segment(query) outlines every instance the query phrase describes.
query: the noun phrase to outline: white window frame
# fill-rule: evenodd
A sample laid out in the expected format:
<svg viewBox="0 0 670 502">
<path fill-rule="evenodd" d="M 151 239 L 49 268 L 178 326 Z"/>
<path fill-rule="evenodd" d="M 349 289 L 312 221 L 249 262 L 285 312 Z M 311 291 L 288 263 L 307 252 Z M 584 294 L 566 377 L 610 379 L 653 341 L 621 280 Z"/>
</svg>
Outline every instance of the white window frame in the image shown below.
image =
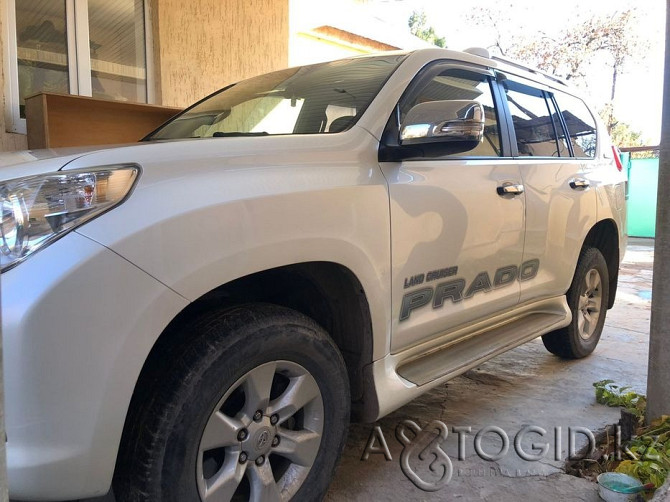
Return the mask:
<svg viewBox="0 0 670 502">
<path fill-rule="evenodd" d="M 69 85 L 69 93 L 73 95 L 92 96 L 92 83 L 89 39 L 88 0 L 65 0 L 66 10 L 66 23 Z M 5 10 L 5 27 L 3 33 L 5 88 L 5 104 L 4 111 L 6 132 L 27 134 L 26 119 L 20 117 L 19 103 L 20 99 L 18 76 L 18 50 L 16 26 L 16 0 L 4 0 Z M 150 0 L 143 0 L 144 8 L 144 17 L 147 101 L 151 104 L 155 103 L 153 61 L 153 42 L 151 26 Z"/>
</svg>

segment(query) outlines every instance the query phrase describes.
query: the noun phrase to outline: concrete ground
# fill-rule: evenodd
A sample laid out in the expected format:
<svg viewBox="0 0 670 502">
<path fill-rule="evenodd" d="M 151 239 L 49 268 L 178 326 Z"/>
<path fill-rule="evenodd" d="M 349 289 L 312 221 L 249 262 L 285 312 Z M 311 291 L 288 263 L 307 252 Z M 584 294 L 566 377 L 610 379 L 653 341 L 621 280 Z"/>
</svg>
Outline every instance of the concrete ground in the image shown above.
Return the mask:
<svg viewBox="0 0 670 502">
<path fill-rule="evenodd" d="M 593 382 L 607 378 L 645 394 L 646 381 L 653 253 L 653 240 L 631 239 L 622 265 L 616 304 L 609 312 L 601 340 L 595 352 L 584 360 L 564 361 L 548 353 L 539 339 L 497 357 L 417 399 L 378 422 L 392 459 L 386 460 L 384 454 L 371 454 L 367 460 L 361 460 L 374 425 L 352 424 L 343 456 L 326 497 L 327 502 L 385 500 L 421 501 L 426 500 L 538 501 L 550 500 L 573 501 L 599 501 L 596 483 L 564 474 L 563 467 L 569 445 L 570 428 L 581 428 L 595 431 L 619 420 L 620 410 L 595 403 Z M 429 468 L 434 455 L 419 456 L 422 449 L 436 436 L 422 435 L 424 441 L 419 448 L 411 449 L 408 445 L 407 464 L 424 482 L 436 484 L 437 491 L 427 492 L 416 487 L 403 473 L 400 462 L 403 445 L 396 437 L 396 428 L 402 420 L 412 420 L 422 428 L 438 419 L 448 427 L 448 437 L 442 445 L 452 464 L 452 477 L 444 484 L 442 461 Z M 481 436 L 480 451 L 492 457 L 502 450 L 502 433 L 509 439 L 508 452 L 495 461 L 485 461 L 476 454 L 474 436 L 485 427 L 497 427 L 503 430 L 498 435 L 490 430 Z M 515 452 L 514 439 L 526 425 L 543 428 L 547 433 L 529 433 L 519 442 L 523 451 L 541 458 L 533 461 L 524 460 Z M 471 427 L 469 434 L 462 433 L 464 454 L 460 461 L 458 436 L 452 427 Z M 586 445 L 586 435 L 575 433 L 575 449 Z M 112 494 L 90 502 L 114 502 Z M 414 435 L 409 431 L 405 436 L 411 441 Z"/>
<path fill-rule="evenodd" d="M 603 335 L 595 352 L 584 360 L 564 361 L 550 354 L 538 339 L 500 356 L 426 394 L 378 422 L 392 458 L 389 462 L 383 454 L 371 454 L 367 460 L 361 460 L 372 430 L 372 425 L 352 424 L 347 445 L 326 499 L 330 502 L 356 500 L 466 500 L 501 501 L 538 500 L 599 501 L 596 483 L 566 475 L 562 469 L 568 448 L 569 428 L 580 427 L 595 431 L 615 422 L 620 418 L 620 410 L 595 403 L 593 382 L 608 378 L 642 393 L 646 393 L 646 381 L 653 253 L 653 240 L 631 239 L 622 267 L 615 307 L 609 311 Z M 396 426 L 406 418 L 424 427 L 434 420 L 440 420 L 448 426 L 448 436 L 442 447 L 451 460 L 453 473 L 450 481 L 434 492 L 426 492 L 416 487 L 402 472 L 400 462 L 403 445 L 396 437 Z M 483 461 L 475 452 L 474 435 L 484 427 L 501 427 L 509 439 L 509 451 L 498 461 Z M 434 473 L 427 465 L 436 457 L 427 454 L 422 461 L 418 455 L 434 436 L 424 436 L 424 442 L 408 455 L 410 468 L 425 482 L 439 481 L 445 471 L 437 462 Z M 523 451 L 543 458 L 528 462 L 515 453 L 514 438 L 527 425 L 538 426 L 547 431 L 545 435 L 527 434 L 521 444 Z M 493 457 L 503 448 L 500 436 L 490 430 L 481 437 L 481 451 Z M 462 434 L 465 451 L 462 461 L 458 457 L 458 437 L 452 427 L 471 427 L 471 434 Z M 575 443 L 578 447 L 586 444 L 586 436 L 575 432 Z M 561 429 L 559 452 L 556 456 L 556 427 Z M 549 445 L 546 454 L 542 454 L 542 444 Z"/>
</svg>

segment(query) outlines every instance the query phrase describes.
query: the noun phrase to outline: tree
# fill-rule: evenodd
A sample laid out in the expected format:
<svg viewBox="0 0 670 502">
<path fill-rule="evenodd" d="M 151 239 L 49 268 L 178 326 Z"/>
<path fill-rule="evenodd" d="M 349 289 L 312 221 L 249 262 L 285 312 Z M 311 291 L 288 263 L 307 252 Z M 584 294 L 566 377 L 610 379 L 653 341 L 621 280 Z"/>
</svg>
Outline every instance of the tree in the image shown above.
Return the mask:
<svg viewBox="0 0 670 502">
<path fill-rule="evenodd" d="M 446 37 L 438 37 L 433 27 L 431 26 L 427 26 L 427 17 L 424 11 L 419 12 L 414 10 L 408 21 L 408 25 L 412 34 L 439 47 L 446 47 Z"/>
<path fill-rule="evenodd" d="M 615 96 L 617 76 L 621 73 L 630 58 L 641 53 L 645 45 L 635 33 L 634 26 L 637 20 L 634 9 L 630 9 L 610 16 L 592 16 L 561 31 L 557 37 L 551 37 L 541 34 L 523 42 L 514 44 L 508 51 L 509 55 L 516 58 L 523 58 L 524 62 L 535 64 L 539 69 L 551 72 L 567 79 L 583 78 L 590 64 L 599 56 L 604 56 L 612 70 L 612 78 L 611 101 Z"/>
<path fill-rule="evenodd" d="M 486 27 L 488 31 L 494 35 L 495 39 L 494 43 L 487 48 L 504 56 L 508 57 L 508 49 L 519 45 L 524 42 L 518 35 L 519 30 L 510 14 L 509 5 L 499 5 L 498 6 L 473 9 L 466 17 L 466 22 L 481 26 Z"/>
<path fill-rule="evenodd" d="M 611 68 L 611 81 L 610 104 L 613 103 L 616 93 L 617 78 L 625 69 L 628 62 L 635 56 L 641 56 L 648 44 L 640 39 L 634 28 L 637 21 L 635 8 L 606 16 L 591 16 L 560 31 L 556 37 L 541 33 L 525 37 L 511 36 L 506 41 L 502 34 L 499 13 L 486 9 L 470 18 L 475 22 L 491 28 L 496 32 L 496 43 L 489 48 L 499 51 L 503 55 L 563 78 L 585 86 L 588 74 L 597 65 L 593 63 L 602 62 Z M 603 117 L 610 133 L 615 124 L 614 108 L 609 106 L 609 115 Z"/>
<path fill-rule="evenodd" d="M 604 121 L 611 120 L 610 135 L 613 143 L 619 147 L 634 147 L 649 146 L 653 143 L 643 136 L 641 132 L 635 130 L 628 124 L 620 121 L 614 116 L 611 103 L 607 103 L 598 113 Z M 651 158 L 656 157 L 656 153 L 652 150 L 642 152 L 636 152 L 632 154 L 632 158 Z"/>
</svg>

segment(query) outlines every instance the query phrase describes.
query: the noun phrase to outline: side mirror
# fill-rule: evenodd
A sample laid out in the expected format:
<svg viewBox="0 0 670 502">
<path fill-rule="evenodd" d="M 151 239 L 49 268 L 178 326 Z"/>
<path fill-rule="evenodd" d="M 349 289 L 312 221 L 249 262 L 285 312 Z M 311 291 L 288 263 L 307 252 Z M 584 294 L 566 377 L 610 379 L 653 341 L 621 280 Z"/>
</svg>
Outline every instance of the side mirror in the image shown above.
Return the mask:
<svg viewBox="0 0 670 502">
<path fill-rule="evenodd" d="M 449 100 L 447 101 L 435 101 L 417 104 L 409 110 L 401 126 L 399 140 L 400 146 L 411 145 L 418 145 L 430 143 L 463 143 L 463 152 L 473 148 L 483 139 L 485 120 L 484 107 L 476 101 L 468 100 Z"/>
</svg>

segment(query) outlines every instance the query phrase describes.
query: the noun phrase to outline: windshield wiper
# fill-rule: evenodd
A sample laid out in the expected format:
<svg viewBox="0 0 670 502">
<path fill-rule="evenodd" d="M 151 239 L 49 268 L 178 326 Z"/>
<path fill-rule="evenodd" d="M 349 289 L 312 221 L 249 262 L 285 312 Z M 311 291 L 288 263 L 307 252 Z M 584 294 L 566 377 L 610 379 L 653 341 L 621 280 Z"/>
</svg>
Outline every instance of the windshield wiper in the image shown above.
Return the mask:
<svg viewBox="0 0 670 502">
<path fill-rule="evenodd" d="M 266 136 L 270 134 L 266 131 L 258 132 L 222 132 L 218 131 L 213 133 L 213 137 L 234 137 L 257 136 Z"/>
</svg>

